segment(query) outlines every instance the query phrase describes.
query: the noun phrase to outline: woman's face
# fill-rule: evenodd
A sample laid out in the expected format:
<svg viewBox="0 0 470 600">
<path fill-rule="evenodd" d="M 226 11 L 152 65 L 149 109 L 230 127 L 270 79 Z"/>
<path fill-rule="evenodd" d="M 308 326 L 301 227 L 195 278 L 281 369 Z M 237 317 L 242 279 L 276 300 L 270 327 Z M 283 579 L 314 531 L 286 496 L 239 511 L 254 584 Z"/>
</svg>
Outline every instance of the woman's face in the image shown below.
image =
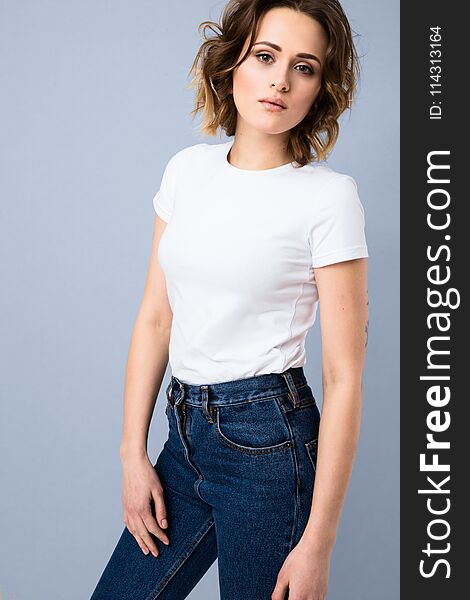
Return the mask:
<svg viewBox="0 0 470 600">
<path fill-rule="evenodd" d="M 308 15 L 283 7 L 268 10 L 260 21 L 258 34 L 248 56 L 241 65 L 234 70 L 232 90 L 234 102 L 238 111 L 237 126 L 242 118 L 244 124 L 266 133 L 275 134 L 282 133 L 289 130 L 302 121 L 310 109 L 321 88 L 322 71 L 328 40 L 325 32 L 320 24 Z M 270 104 L 261 102 L 263 98 L 275 97 L 282 100 L 287 108 L 277 109 Z M 239 58 L 244 54 L 249 44 L 248 36 Z"/>
</svg>

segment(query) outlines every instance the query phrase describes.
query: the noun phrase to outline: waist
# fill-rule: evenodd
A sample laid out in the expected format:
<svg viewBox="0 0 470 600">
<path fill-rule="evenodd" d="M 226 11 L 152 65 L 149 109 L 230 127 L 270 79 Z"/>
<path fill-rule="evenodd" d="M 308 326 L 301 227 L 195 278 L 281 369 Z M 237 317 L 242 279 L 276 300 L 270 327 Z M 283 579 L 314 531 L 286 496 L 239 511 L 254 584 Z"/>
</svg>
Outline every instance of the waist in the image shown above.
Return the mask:
<svg viewBox="0 0 470 600">
<path fill-rule="evenodd" d="M 270 373 L 244 378 L 210 384 L 191 384 L 172 375 L 166 391 L 167 399 L 172 405 L 184 402 L 196 406 L 202 406 L 204 398 L 211 406 L 219 406 L 259 400 L 282 395 L 289 394 L 295 403 L 301 402 L 302 395 L 309 396 L 311 391 L 304 373 L 303 367 L 292 367 L 281 373 Z"/>
</svg>

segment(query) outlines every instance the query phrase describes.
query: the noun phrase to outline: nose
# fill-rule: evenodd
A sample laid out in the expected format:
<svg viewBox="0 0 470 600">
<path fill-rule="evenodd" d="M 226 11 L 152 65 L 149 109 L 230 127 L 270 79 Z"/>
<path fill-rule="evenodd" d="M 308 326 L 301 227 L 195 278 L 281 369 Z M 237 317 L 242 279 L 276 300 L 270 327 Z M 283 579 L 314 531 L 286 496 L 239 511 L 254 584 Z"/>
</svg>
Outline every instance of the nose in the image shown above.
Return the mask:
<svg viewBox="0 0 470 600">
<path fill-rule="evenodd" d="M 288 67 L 279 66 L 278 70 L 275 72 L 273 71 L 274 78 L 271 84 L 271 88 L 274 85 L 278 91 L 288 91 L 290 87 L 288 71 Z"/>
</svg>

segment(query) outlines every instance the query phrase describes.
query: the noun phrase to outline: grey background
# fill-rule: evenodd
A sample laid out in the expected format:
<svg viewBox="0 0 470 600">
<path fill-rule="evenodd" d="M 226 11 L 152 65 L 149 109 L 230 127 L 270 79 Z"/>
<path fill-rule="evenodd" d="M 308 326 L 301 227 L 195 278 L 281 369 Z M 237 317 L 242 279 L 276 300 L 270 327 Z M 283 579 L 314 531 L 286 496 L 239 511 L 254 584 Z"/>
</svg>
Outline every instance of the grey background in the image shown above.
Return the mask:
<svg viewBox="0 0 470 600">
<path fill-rule="evenodd" d="M 119 455 L 124 371 L 132 327 L 141 297 L 149 257 L 154 215 L 152 203 L 167 159 L 180 148 L 202 141 L 218 143 L 226 138 L 202 138 L 190 116 L 194 92 L 187 87 L 187 74 L 199 44 L 197 25 L 206 18 L 217 19 L 224 2 L 201 0 L 194 2 L 55 0 L 4 0 L 0 1 L 1 158 L 0 186 L 1 376 L 0 599 L 9 600 L 81 600 L 89 598 L 123 528 Z M 331 562 L 329 600 L 389 600 L 399 598 L 399 156 L 399 3 L 382 0 L 348 0 L 343 3 L 357 38 L 364 73 L 354 110 L 343 117 L 340 138 L 328 162 L 333 168 L 354 175 L 365 210 L 370 260 L 370 327 L 360 444 Z M 308 336 L 306 373 L 320 404 L 322 398 L 318 321 Z M 151 459 L 157 456 L 167 434 L 162 387 L 151 428 L 149 446 Z M 191 594 L 190 599 L 218 599 L 217 561 Z"/>
</svg>

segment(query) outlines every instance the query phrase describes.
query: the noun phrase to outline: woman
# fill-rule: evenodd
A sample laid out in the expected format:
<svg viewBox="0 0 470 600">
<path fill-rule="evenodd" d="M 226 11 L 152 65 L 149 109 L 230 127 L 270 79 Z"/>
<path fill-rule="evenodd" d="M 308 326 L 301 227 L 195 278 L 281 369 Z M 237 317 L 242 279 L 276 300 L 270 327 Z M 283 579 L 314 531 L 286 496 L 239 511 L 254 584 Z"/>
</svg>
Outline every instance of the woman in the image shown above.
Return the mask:
<svg viewBox="0 0 470 600">
<path fill-rule="evenodd" d="M 367 331 L 367 254 L 363 211 L 354 179 L 321 164 L 338 136 L 338 117 L 349 105 L 355 89 L 358 63 L 347 18 L 337 0 L 229 1 L 218 24 L 205 21 L 202 25 L 220 32 L 204 40 L 191 69 L 196 90 L 196 112 L 204 110 L 203 131 L 213 135 L 220 127 L 235 140 L 220 144 L 197 144 L 179 151 L 169 159 L 154 204 L 156 212 L 153 243 L 145 290 L 132 337 L 126 374 L 124 427 L 120 452 L 123 472 L 124 531 L 93 593 L 92 600 L 184 599 L 217 557 L 222 600 L 311 600 L 326 598 L 330 557 L 355 453 L 360 425 L 362 377 Z M 314 322 L 319 299 L 322 307 L 323 407 L 321 416 L 304 374 L 306 334 Z M 169 358 L 173 375 L 167 388 L 168 438 L 154 466 L 146 451 L 149 424 Z"/>
</svg>

